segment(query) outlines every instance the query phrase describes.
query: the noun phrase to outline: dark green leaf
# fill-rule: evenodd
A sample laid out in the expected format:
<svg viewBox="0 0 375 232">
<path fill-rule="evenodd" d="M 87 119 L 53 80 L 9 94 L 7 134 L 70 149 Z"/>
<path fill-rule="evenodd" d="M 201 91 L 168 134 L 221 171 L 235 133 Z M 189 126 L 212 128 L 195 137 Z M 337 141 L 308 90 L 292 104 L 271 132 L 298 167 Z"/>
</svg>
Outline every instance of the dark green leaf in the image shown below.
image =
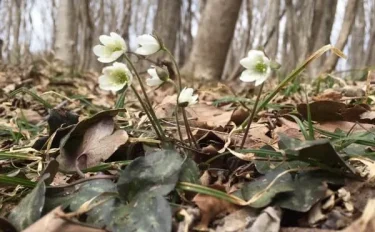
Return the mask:
<svg viewBox="0 0 375 232">
<path fill-rule="evenodd" d="M 192 159 L 188 158 L 184 161 L 184 162 L 181 168 L 181 174 L 180 172 L 179 182 L 187 182 L 191 183 L 200 184 L 199 176 L 200 174 L 199 169 L 197 165 Z"/>
<path fill-rule="evenodd" d="M 320 140 L 308 141 L 301 143 L 301 145 L 291 149 L 287 149 L 286 152 L 288 154 L 292 154 L 298 156 L 299 160 L 321 166 L 323 168 L 328 168 L 339 169 L 346 173 L 354 175 L 355 173 L 354 169 L 350 165 L 345 162 L 335 150 L 328 139 L 321 139 Z"/>
<path fill-rule="evenodd" d="M 24 198 L 21 201 L 11 212 L 8 218 L 18 230 L 22 230 L 26 228 L 38 220 L 41 216 L 45 201 L 45 194 L 46 188 L 43 177 L 33 190 Z"/>
<path fill-rule="evenodd" d="M 312 171 L 300 173 L 294 175 L 293 182 L 294 190 L 295 191 L 279 195 L 276 204 L 283 208 L 301 212 L 306 212 L 316 203 L 320 200 L 326 197 L 327 191 L 327 185 L 323 184 L 323 182 L 329 183 L 337 185 L 344 185 L 344 179 L 332 173 L 320 170 Z"/>
<path fill-rule="evenodd" d="M 135 198 L 131 201 L 129 205 L 123 205 L 117 208 L 113 211 L 113 215 L 109 224 L 110 230 L 116 232 L 128 231 L 137 232 L 170 232 L 172 229 L 172 220 L 171 209 L 169 204 L 161 195 L 157 194 L 151 194 L 146 192 L 140 194 Z"/>
<path fill-rule="evenodd" d="M 138 193 L 155 191 L 161 195 L 165 195 L 174 189 L 179 177 L 179 175 L 183 161 L 179 153 L 173 150 L 163 150 L 149 154 L 145 157 L 140 157 L 136 159 L 131 163 L 121 172 L 117 185 L 120 196 L 126 201 L 131 201 Z"/>
<path fill-rule="evenodd" d="M 275 183 L 265 192 L 262 195 L 258 200 L 250 204 L 251 207 L 258 208 L 264 207 L 271 203 L 272 200 L 276 195 L 281 193 L 293 191 L 294 187 L 292 181 L 292 177 L 290 173 L 286 173 L 277 179 Z M 268 172 L 266 175 L 255 180 L 245 184 L 242 188 L 233 193 L 237 196 L 247 201 L 264 189 L 281 173 L 285 170 L 282 169 L 278 169 L 273 171 Z"/>
</svg>

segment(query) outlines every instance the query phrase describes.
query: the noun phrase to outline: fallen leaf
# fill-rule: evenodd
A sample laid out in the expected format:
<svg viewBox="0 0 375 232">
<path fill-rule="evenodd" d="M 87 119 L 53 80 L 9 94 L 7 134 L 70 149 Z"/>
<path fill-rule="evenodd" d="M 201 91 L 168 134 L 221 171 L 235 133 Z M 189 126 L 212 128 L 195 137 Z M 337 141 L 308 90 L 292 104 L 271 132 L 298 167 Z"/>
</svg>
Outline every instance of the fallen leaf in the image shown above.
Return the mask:
<svg viewBox="0 0 375 232">
<path fill-rule="evenodd" d="M 358 231 L 365 232 L 371 232 L 375 231 L 375 199 L 372 199 L 368 201 L 364 211 L 363 212 L 362 216 L 354 222 L 349 226 L 343 230 L 341 231 L 344 232 L 360 232 Z"/>
<path fill-rule="evenodd" d="M 314 96 L 312 97 L 313 101 L 338 101 L 342 98 L 342 94 L 339 92 L 332 89 L 327 89 L 322 93 L 317 96 Z"/>
<path fill-rule="evenodd" d="M 107 160 L 119 147 L 128 141 L 128 136 L 125 130 L 115 130 L 115 124 L 113 118 L 120 110 L 112 110 L 110 111 L 104 111 L 78 123 L 63 139 L 60 144 L 60 155 L 56 158 L 60 164 L 60 168 L 65 171 L 76 171 L 76 162 L 79 169 L 82 170 L 96 165 L 103 161 Z"/>
<path fill-rule="evenodd" d="M 252 225 L 249 231 L 257 231 L 278 232 L 280 229 L 281 218 L 282 212 L 280 208 L 276 207 L 267 207 L 267 208 L 263 210 L 261 214 L 260 214 Z"/>
<path fill-rule="evenodd" d="M 46 187 L 44 182 L 44 178 L 41 178 L 36 187 L 25 197 L 21 201 L 10 213 L 8 218 L 19 231 L 25 229 L 32 224 L 38 220 L 41 216 L 42 211 L 45 203 L 45 197 Z"/>
<path fill-rule="evenodd" d="M 118 191 L 122 199 L 126 201 L 130 201 L 139 194 L 143 192 L 156 192 L 161 195 L 165 195 L 173 190 L 179 178 L 179 174 L 183 163 L 184 162 L 179 153 L 173 150 L 164 150 L 152 153 L 144 157 L 140 157 L 131 162 L 120 174 L 117 184 Z"/>
<path fill-rule="evenodd" d="M 83 232 L 105 232 L 105 230 L 100 229 L 91 227 L 87 227 L 79 223 L 75 223 L 72 221 L 68 221 L 58 216 L 63 214 L 65 214 L 64 213 L 61 207 L 58 207 L 51 211 L 39 220 L 24 230 L 22 231 L 25 232 L 38 232 L 42 231 L 49 232 L 57 232 L 61 231 L 68 232 L 74 232 L 78 231 Z"/>
<path fill-rule="evenodd" d="M 294 187 L 291 174 L 287 173 L 279 177 L 278 176 L 285 171 L 282 169 L 277 169 L 267 173 L 266 175 L 258 178 L 250 182 L 244 184 L 242 188 L 234 192 L 233 194 L 247 201 L 256 198 L 255 201 L 249 204 L 250 207 L 261 208 L 266 206 L 270 204 L 275 196 L 281 193 L 289 192 L 294 190 Z M 272 184 L 270 188 L 266 190 L 267 186 L 269 186 L 277 177 L 279 178 Z M 261 195 L 258 194 L 261 193 Z"/>
<path fill-rule="evenodd" d="M 206 230 L 208 229 L 208 225 L 210 224 L 212 220 L 220 214 L 224 216 L 228 213 L 234 212 L 235 211 L 239 209 L 239 207 L 229 202 L 209 195 L 201 194 L 197 194 L 193 199 L 192 201 L 197 205 L 200 210 L 201 214 L 201 218 L 200 221 L 196 227 L 196 229 L 202 230 Z M 216 186 L 211 186 L 209 187 L 213 188 L 220 190 L 223 190 L 222 186 L 218 186 L 214 185 Z"/>
<path fill-rule="evenodd" d="M 129 231 L 138 232 L 146 232 L 150 231 L 157 232 L 165 232 L 172 231 L 172 214 L 170 205 L 168 201 L 162 196 L 158 194 L 146 192 L 142 192 L 127 205 L 121 205 L 116 208 L 112 210 L 112 217 L 108 221 L 108 230 L 115 232 Z"/>
<path fill-rule="evenodd" d="M 257 218 L 259 214 L 259 210 L 248 207 L 243 208 L 231 213 L 223 218 L 215 221 L 213 224 L 218 224 L 218 225 L 215 230 L 215 231 L 219 232 L 223 232 L 246 231 L 254 222 Z"/>
</svg>

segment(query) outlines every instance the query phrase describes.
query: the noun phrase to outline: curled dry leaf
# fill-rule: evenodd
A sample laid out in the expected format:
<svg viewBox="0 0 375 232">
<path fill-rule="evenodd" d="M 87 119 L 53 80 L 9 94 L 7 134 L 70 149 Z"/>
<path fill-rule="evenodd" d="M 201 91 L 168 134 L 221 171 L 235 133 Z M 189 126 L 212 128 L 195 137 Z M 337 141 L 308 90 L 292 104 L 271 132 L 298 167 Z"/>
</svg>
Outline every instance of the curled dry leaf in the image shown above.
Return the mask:
<svg viewBox="0 0 375 232">
<path fill-rule="evenodd" d="M 366 232 L 371 232 L 375 231 L 375 199 L 370 199 L 372 200 L 369 200 L 361 217 L 354 222 L 349 226 L 345 229 L 341 231 L 343 232 L 359 232 L 357 231 Z"/>
<path fill-rule="evenodd" d="M 57 231 L 72 232 L 76 231 L 85 232 L 105 232 L 105 230 L 100 229 L 92 227 L 88 227 L 80 224 L 81 223 L 74 223 L 72 220 L 68 221 L 59 217 L 59 215 L 63 215 L 64 213 L 61 207 L 57 207 L 42 218 L 23 231 L 26 232 L 38 232 L 42 231 L 51 232 L 59 232 Z"/>
<path fill-rule="evenodd" d="M 61 142 L 60 145 L 60 155 L 57 159 L 60 164 L 60 169 L 67 171 L 76 171 L 76 162 L 79 169 L 82 170 L 94 166 L 107 159 L 122 145 L 128 141 L 128 136 L 125 130 L 116 130 L 113 117 L 120 111 L 117 110 L 111 110 L 102 112 L 88 119 L 79 122 Z"/>
<path fill-rule="evenodd" d="M 209 225 L 211 221 L 219 215 L 223 215 L 224 217 L 227 213 L 231 213 L 241 208 L 227 201 L 216 198 L 215 197 L 203 194 L 197 194 L 192 201 L 197 205 L 200 210 L 201 214 L 201 219 L 197 226 L 196 225 L 196 229 L 203 230 L 207 230 Z M 224 188 L 221 186 L 210 186 L 217 189 L 221 190 Z"/>
</svg>

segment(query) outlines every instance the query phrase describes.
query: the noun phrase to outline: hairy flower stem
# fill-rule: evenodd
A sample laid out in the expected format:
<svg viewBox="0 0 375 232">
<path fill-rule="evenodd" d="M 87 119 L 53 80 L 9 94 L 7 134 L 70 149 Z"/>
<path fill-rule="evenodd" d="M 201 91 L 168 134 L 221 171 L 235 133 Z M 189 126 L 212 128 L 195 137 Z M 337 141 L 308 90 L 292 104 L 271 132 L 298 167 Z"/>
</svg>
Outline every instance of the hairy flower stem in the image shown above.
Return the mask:
<svg viewBox="0 0 375 232">
<path fill-rule="evenodd" d="M 188 121 L 186 113 L 185 108 L 182 107 L 182 112 L 185 123 L 186 131 L 188 135 L 188 138 L 190 135 L 192 142 L 193 140 L 194 145 L 198 150 L 199 148 L 199 147 L 193 135 L 189 124 Z"/>
<path fill-rule="evenodd" d="M 148 98 L 145 88 L 139 74 L 135 68 L 133 64 L 129 58 L 125 53 L 124 56 L 124 57 L 134 72 L 139 83 L 141 87 L 142 92 L 144 96 L 146 104 L 149 107 L 147 108 L 143 107 L 145 111 L 149 110 L 149 114 L 148 114 L 150 121 L 156 125 L 155 127 L 158 128 L 160 135 L 159 139 L 164 140 L 166 139 L 166 137 L 162 128 L 159 121 L 158 120 L 153 109 L 149 99 Z M 136 92 L 134 88 L 132 87 L 134 92 Z"/>
<path fill-rule="evenodd" d="M 157 122 L 156 124 L 150 114 L 149 110 L 138 93 L 136 89 L 135 89 L 133 85 L 131 85 L 131 87 L 137 98 L 145 112 L 151 123 L 159 139 L 161 139 L 163 138 L 161 134 L 160 133 L 159 128 L 156 126 Z M 152 111 L 151 109 L 150 111 Z"/>
<path fill-rule="evenodd" d="M 257 108 L 261 94 L 264 84 L 265 83 L 262 83 L 259 90 L 256 100 L 254 104 L 253 109 L 251 113 L 250 118 L 247 125 L 243 138 L 241 144 L 240 149 L 243 149 L 243 147 L 246 141 L 250 128 L 252 122 L 255 115 L 257 111 Z"/>
</svg>

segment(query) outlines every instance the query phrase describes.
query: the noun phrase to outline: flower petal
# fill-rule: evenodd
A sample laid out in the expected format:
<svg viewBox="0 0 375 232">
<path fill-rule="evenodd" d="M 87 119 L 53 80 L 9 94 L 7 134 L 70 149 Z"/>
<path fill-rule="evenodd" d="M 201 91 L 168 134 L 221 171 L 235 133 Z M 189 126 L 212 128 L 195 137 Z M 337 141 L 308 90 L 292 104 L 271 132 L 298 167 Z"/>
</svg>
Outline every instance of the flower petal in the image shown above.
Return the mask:
<svg viewBox="0 0 375 232">
<path fill-rule="evenodd" d="M 254 85 L 257 86 L 261 85 L 267 78 L 266 74 L 263 78 L 260 78 L 256 80 Z"/>
<path fill-rule="evenodd" d="M 129 71 L 128 70 L 128 68 L 126 64 L 118 62 L 114 62 L 113 65 L 113 67 L 124 71 L 125 72 Z"/>
<path fill-rule="evenodd" d="M 146 80 L 146 84 L 151 87 L 156 86 L 158 86 L 162 84 L 164 82 L 158 78 L 149 78 L 147 79 Z"/>
<path fill-rule="evenodd" d="M 251 82 L 255 81 L 260 78 L 262 77 L 262 75 L 256 72 L 254 72 L 251 70 L 246 70 L 244 71 L 243 71 L 240 77 L 240 80 L 244 82 Z"/>
<path fill-rule="evenodd" d="M 147 71 L 147 72 L 151 77 L 155 78 L 155 77 L 159 79 L 160 79 L 158 76 L 157 72 L 155 68 L 149 68 Z"/>
<path fill-rule="evenodd" d="M 105 46 L 101 45 L 97 45 L 93 47 L 93 51 L 95 55 L 100 57 L 103 56 L 107 56 L 111 53 L 109 51 Z"/>
<path fill-rule="evenodd" d="M 111 36 L 105 35 L 101 35 L 100 37 L 99 35 L 99 40 L 102 44 L 106 46 L 109 45 L 113 44 L 114 42 L 113 38 Z"/>
<path fill-rule="evenodd" d="M 146 56 L 151 55 L 155 53 L 160 50 L 160 45 L 158 44 L 146 44 L 142 45 L 143 46 L 137 48 L 135 52 L 137 54 Z"/>
<path fill-rule="evenodd" d="M 137 39 L 137 43 L 141 45 L 149 43 L 152 44 L 159 44 L 155 37 L 152 37 L 154 36 L 147 34 L 143 34 L 145 35 L 138 36 Z"/>
<path fill-rule="evenodd" d="M 265 57 L 265 55 L 263 51 L 259 50 L 250 50 L 248 53 L 248 57 L 253 58 L 253 56 L 256 60 L 256 58 Z"/>
<path fill-rule="evenodd" d="M 247 57 L 245 58 L 244 58 L 240 60 L 240 64 L 247 69 L 254 69 L 255 66 L 257 61 L 253 62 L 255 61 L 251 58 Z"/>
<path fill-rule="evenodd" d="M 117 59 L 115 59 L 111 57 L 98 57 L 98 61 L 99 61 L 103 63 L 110 63 L 116 60 Z"/>
</svg>

